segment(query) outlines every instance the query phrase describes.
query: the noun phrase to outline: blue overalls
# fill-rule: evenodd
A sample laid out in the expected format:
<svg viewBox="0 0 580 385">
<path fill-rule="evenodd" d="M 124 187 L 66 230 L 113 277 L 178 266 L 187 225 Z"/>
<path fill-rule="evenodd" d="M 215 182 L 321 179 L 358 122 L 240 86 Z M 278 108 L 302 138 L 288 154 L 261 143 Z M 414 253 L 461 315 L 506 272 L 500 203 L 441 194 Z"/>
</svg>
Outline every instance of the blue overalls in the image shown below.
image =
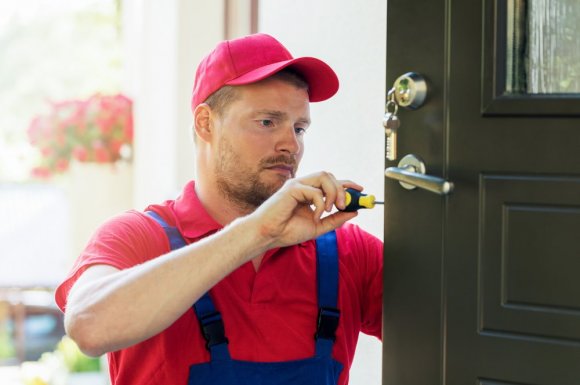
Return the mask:
<svg viewBox="0 0 580 385">
<path fill-rule="evenodd" d="M 316 239 L 318 299 L 319 310 L 317 331 L 314 337 L 315 343 L 315 356 L 307 359 L 270 363 L 233 360 L 230 355 L 221 314 L 217 311 L 208 293 L 201 297 L 193 306 L 201 327 L 211 358 L 210 362 L 190 365 L 188 385 L 210 384 L 215 385 L 333 385 L 337 384 L 343 365 L 332 358 L 332 350 L 340 314 L 337 308 L 338 280 L 338 255 L 335 231 L 332 231 Z M 186 243 L 176 228 L 170 226 L 156 213 L 149 211 L 145 212 L 161 225 L 168 236 L 172 250 L 185 246 Z"/>
</svg>

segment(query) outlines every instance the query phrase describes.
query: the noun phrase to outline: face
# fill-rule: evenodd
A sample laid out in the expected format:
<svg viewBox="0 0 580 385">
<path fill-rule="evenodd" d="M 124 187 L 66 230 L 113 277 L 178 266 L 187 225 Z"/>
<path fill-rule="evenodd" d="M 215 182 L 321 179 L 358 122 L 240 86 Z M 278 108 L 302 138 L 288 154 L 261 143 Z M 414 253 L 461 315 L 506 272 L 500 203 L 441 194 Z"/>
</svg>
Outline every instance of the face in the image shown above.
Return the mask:
<svg viewBox="0 0 580 385">
<path fill-rule="evenodd" d="M 213 119 L 214 127 L 217 137 L 214 143 L 214 178 L 221 195 L 244 209 L 255 209 L 281 187 L 286 180 L 294 177 L 304 149 L 304 134 L 310 123 L 308 91 L 276 79 L 270 79 L 253 84 L 239 87 L 239 97 L 227 107 L 220 116 Z"/>
</svg>

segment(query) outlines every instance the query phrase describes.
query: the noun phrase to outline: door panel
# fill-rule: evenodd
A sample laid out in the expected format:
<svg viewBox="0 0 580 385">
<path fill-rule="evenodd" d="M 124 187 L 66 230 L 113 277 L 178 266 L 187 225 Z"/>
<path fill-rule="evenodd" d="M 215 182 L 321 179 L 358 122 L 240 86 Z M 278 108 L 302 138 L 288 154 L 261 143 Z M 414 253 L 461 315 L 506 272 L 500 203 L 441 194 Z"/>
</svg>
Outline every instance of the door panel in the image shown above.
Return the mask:
<svg viewBox="0 0 580 385">
<path fill-rule="evenodd" d="M 385 267 L 384 284 L 383 383 L 391 385 L 474 385 L 576 385 L 580 383 L 580 282 L 580 184 L 580 94 L 573 88 L 565 94 L 560 87 L 551 93 L 514 92 L 506 82 L 508 67 L 515 65 L 508 58 L 507 30 L 512 36 L 514 26 L 509 27 L 509 6 L 555 6 L 556 0 L 481 0 L 477 1 L 389 0 L 387 19 L 387 90 L 399 75 L 413 70 L 427 77 L 430 89 L 426 104 L 417 110 L 399 110 L 398 159 L 412 152 L 425 160 L 428 174 L 442 177 L 455 183 L 455 192 L 443 197 L 421 190 L 406 191 L 395 181 L 385 180 Z M 580 25 L 580 8 L 566 0 L 573 12 Z M 525 22 L 524 36 L 530 36 L 531 22 Z M 398 160 L 385 165 L 397 166 Z"/>
</svg>

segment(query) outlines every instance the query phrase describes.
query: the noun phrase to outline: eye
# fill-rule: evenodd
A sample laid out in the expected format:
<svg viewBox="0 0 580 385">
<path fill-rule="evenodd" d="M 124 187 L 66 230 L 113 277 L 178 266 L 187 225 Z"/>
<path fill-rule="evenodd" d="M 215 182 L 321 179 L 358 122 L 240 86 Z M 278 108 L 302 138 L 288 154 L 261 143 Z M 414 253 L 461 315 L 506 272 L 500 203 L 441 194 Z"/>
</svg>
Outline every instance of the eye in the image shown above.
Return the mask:
<svg viewBox="0 0 580 385">
<path fill-rule="evenodd" d="M 306 128 L 300 127 L 295 127 L 294 129 L 296 134 L 298 135 L 302 135 L 306 133 Z"/>
<path fill-rule="evenodd" d="M 273 127 L 274 125 L 274 124 L 273 120 L 267 119 L 261 119 L 263 120 L 259 120 L 260 125 L 262 125 L 264 127 Z"/>
</svg>

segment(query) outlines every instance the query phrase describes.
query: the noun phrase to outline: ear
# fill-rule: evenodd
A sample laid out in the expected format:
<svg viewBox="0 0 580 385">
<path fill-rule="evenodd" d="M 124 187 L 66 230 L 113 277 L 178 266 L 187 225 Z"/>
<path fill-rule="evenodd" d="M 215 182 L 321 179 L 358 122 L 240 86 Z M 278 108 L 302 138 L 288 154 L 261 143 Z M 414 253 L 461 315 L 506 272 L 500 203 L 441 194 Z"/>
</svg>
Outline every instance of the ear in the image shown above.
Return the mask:
<svg viewBox="0 0 580 385">
<path fill-rule="evenodd" d="M 195 108 L 194 113 L 193 127 L 195 131 L 196 136 L 203 141 L 210 142 L 213 134 L 213 126 L 211 123 L 211 118 L 212 112 L 210 107 L 207 103 L 202 103 Z"/>
</svg>

